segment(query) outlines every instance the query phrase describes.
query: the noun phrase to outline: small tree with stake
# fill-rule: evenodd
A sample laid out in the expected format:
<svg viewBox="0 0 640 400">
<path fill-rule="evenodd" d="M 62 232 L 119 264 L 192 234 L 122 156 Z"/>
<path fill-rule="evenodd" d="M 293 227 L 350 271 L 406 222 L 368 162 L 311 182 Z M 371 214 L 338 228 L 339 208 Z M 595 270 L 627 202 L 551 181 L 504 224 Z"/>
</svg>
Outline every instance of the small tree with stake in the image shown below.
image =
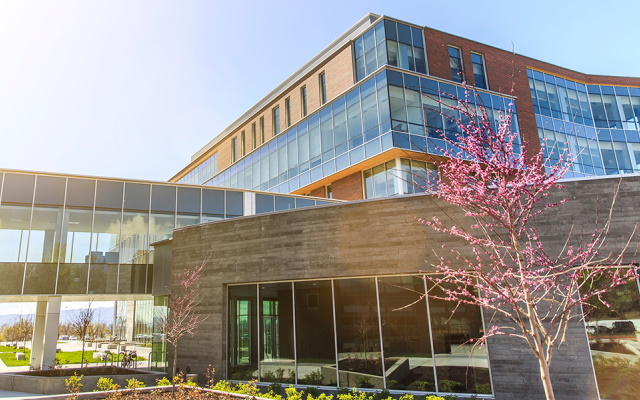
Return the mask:
<svg viewBox="0 0 640 400">
<path fill-rule="evenodd" d="M 79 310 L 72 318 L 70 322 L 71 330 L 82 340 L 81 363 L 81 369 L 84 365 L 85 357 L 85 342 L 90 330 L 90 327 L 93 321 L 95 313 L 95 309 L 91 308 L 92 304 L 93 303 L 89 302 L 86 308 Z"/>
<path fill-rule="evenodd" d="M 437 274 L 427 275 L 437 289 L 429 295 L 459 303 L 479 306 L 508 322 L 488 327 L 482 340 L 495 335 L 506 335 L 524 340 L 537 360 L 547 400 L 555 399 L 550 373 L 553 350 L 564 341 L 570 320 L 583 317 L 579 307 L 595 300 L 606 305 L 601 296 L 608 291 L 636 277 L 635 269 L 621 267 L 623 250 L 618 256 L 600 256 L 599 252 L 608 231 L 611 217 L 583 243 L 572 245 L 574 238 L 568 237 L 559 255 L 547 252 L 534 224 L 537 215 L 566 201 L 545 204 L 544 200 L 570 167 L 571 155 L 566 152 L 558 155 L 560 161 L 555 165 L 546 165 L 543 151 L 527 155 L 526 142 L 519 152 L 517 144 L 518 133 L 512 130 L 511 108 L 492 123 L 484 108 L 476 106 L 466 99 L 458 100 L 449 108 L 460 116 L 450 121 L 457 125 L 459 132 L 444 153 L 448 158 L 438 163 L 440 177 L 435 191 L 438 198 L 460 207 L 472 222 L 468 227 L 456 226 L 455 221 L 442 221 L 436 218 L 419 220 L 433 229 L 463 240 L 469 244 L 470 256 L 451 249 L 450 255 L 440 254 L 434 268 Z M 610 282 L 607 286 L 597 285 L 603 281 Z"/>
<path fill-rule="evenodd" d="M 177 368 L 178 345 L 181 338 L 186 335 L 193 335 L 196 328 L 199 323 L 206 319 L 207 317 L 196 313 L 196 309 L 202 298 L 202 294 L 199 281 L 205 263 L 191 269 L 187 269 L 180 273 L 176 273 L 173 277 L 175 290 L 169 290 L 168 313 L 164 323 L 166 338 L 167 342 L 171 343 L 174 349 L 172 369 L 172 392 L 175 396 L 175 379 Z"/>
</svg>

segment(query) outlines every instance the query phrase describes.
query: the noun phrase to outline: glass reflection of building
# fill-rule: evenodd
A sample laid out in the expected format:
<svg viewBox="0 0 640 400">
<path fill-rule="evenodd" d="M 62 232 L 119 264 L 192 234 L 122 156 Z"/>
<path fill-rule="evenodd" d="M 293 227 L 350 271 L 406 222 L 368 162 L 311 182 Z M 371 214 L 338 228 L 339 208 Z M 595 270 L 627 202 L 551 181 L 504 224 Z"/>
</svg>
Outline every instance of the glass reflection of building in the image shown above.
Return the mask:
<svg viewBox="0 0 640 400">
<path fill-rule="evenodd" d="M 488 357 L 484 348 L 474 346 L 473 340 L 481 337 L 484 332 L 480 308 L 461 305 L 452 317 L 453 303 L 425 298 L 429 283 L 419 275 L 329 279 L 234 285 L 228 286 L 228 302 L 229 312 L 227 361 L 228 379 L 251 380 L 325 386 L 427 391 L 446 393 L 468 393 L 491 394 Z"/>
</svg>

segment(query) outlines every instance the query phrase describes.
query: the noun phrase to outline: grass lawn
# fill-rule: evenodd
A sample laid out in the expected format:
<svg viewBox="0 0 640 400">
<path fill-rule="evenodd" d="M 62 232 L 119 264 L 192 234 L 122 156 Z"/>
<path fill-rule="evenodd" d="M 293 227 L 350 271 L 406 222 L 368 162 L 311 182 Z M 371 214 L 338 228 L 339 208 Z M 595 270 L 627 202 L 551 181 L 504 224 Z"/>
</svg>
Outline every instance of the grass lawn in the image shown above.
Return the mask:
<svg viewBox="0 0 640 400">
<path fill-rule="evenodd" d="M 29 365 L 30 358 L 30 349 L 21 349 L 19 350 L 14 347 L 4 346 L 0 346 L 0 357 L 6 366 L 25 366 Z M 82 351 L 74 351 L 72 352 L 60 352 L 56 354 L 56 359 L 62 364 L 81 364 Z M 84 363 L 94 363 L 99 361 L 92 358 L 94 350 L 90 349 L 85 351 Z M 15 353 L 18 352 L 25 352 L 25 360 L 16 360 Z M 121 361 L 121 355 L 114 354 L 114 361 L 118 362 Z M 139 361 L 146 361 L 146 358 L 139 356 L 134 360 Z"/>
<path fill-rule="evenodd" d="M 21 349 L 19 350 L 14 347 L 0 346 L 0 350 L 3 353 L 0 353 L 0 357 L 6 366 L 24 366 L 29 365 L 30 357 L 30 349 Z M 25 353 L 25 360 L 16 360 L 15 353 L 20 352 Z"/>
</svg>

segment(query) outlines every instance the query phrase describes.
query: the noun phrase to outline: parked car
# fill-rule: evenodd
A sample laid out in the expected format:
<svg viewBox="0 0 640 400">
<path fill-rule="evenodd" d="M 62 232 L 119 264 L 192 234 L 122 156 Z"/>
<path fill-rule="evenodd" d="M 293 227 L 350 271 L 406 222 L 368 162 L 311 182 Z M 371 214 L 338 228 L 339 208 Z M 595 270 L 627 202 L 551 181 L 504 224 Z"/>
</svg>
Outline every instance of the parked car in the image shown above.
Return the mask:
<svg viewBox="0 0 640 400">
<path fill-rule="evenodd" d="M 612 329 L 604 325 L 589 325 L 588 324 L 587 329 L 588 334 L 595 335 L 599 335 L 608 334 L 612 333 Z"/>
<path fill-rule="evenodd" d="M 611 331 L 615 333 L 635 333 L 636 329 L 634 323 L 631 321 L 626 320 L 628 321 L 617 321 L 613 322 L 613 325 Z"/>
</svg>

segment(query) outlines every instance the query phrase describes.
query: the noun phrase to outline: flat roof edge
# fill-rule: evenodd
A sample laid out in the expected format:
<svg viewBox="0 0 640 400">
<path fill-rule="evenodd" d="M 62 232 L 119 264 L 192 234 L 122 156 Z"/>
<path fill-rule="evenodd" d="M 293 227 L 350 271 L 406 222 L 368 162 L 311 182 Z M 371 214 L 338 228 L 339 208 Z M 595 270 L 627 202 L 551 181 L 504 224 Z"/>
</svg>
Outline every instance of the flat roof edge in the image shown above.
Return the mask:
<svg viewBox="0 0 640 400">
<path fill-rule="evenodd" d="M 362 18 L 305 64 L 291 75 L 232 123 L 213 139 L 194 154 L 191 158 L 191 162 L 196 160 L 210 149 L 227 135 L 240 126 L 246 119 L 260 110 L 280 95 L 295 82 L 314 69 L 334 53 L 338 49 L 372 25 L 374 21 L 382 16 L 373 13 L 369 13 Z"/>
</svg>

